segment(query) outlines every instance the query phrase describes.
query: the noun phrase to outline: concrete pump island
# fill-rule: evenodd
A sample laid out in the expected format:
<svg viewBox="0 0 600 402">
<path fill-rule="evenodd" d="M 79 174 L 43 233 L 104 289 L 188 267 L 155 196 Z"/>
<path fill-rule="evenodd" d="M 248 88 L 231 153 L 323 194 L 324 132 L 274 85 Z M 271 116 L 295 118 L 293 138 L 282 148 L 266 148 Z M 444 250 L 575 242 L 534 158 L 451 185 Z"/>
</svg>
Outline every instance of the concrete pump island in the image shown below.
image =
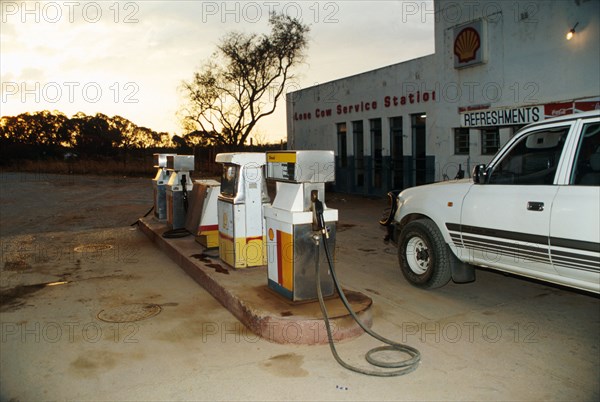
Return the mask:
<svg viewBox="0 0 600 402">
<path fill-rule="evenodd" d="M 138 227 L 253 333 L 270 341 L 283 344 L 321 344 L 334 342 L 356 337 L 370 330 L 373 320 L 371 298 L 360 292 L 342 289 L 335 275 L 333 251 L 335 247 L 338 210 L 327 207 L 325 201 L 325 185 L 335 180 L 333 151 L 271 151 L 264 153 L 219 153 L 214 160 L 223 166 L 220 184 L 213 180 L 191 180 L 195 157 L 189 155 L 155 154 L 156 178 L 152 181 L 154 197 L 154 215 L 140 218 Z M 374 356 L 367 359 L 376 366 L 390 368 L 397 367 L 401 370 L 364 372 L 375 375 L 399 375 L 414 371 L 421 357 L 416 349 L 388 341 L 389 345 L 371 353 L 390 352 L 410 355 L 398 366 L 382 365 Z M 272 203 L 267 188 L 267 180 L 275 182 L 276 194 Z"/>
</svg>

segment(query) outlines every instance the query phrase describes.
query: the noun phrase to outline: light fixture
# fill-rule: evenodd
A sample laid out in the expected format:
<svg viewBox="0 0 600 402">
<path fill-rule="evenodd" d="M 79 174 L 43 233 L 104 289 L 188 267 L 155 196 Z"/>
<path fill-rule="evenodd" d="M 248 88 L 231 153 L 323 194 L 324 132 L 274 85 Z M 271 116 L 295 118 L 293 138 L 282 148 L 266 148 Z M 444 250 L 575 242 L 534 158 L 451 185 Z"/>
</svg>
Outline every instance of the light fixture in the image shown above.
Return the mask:
<svg viewBox="0 0 600 402">
<path fill-rule="evenodd" d="M 575 29 L 578 25 L 578 21 L 573 27 L 574 28 L 570 29 L 566 35 L 566 39 L 569 40 L 571 40 L 576 32 Z"/>
</svg>

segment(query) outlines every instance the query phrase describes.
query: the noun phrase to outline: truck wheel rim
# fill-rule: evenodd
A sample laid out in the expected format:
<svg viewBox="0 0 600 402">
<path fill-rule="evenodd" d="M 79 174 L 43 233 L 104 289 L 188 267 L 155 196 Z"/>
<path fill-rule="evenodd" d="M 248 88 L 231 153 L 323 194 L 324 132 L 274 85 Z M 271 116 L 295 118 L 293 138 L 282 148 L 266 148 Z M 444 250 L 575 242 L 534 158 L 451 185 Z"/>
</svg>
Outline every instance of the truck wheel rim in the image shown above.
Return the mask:
<svg viewBox="0 0 600 402">
<path fill-rule="evenodd" d="M 416 274 L 421 275 L 425 273 L 428 269 L 430 264 L 430 260 L 429 256 L 430 252 L 428 247 L 426 243 L 419 237 L 412 237 L 408 242 L 406 250 L 406 259 L 411 270 Z"/>
</svg>

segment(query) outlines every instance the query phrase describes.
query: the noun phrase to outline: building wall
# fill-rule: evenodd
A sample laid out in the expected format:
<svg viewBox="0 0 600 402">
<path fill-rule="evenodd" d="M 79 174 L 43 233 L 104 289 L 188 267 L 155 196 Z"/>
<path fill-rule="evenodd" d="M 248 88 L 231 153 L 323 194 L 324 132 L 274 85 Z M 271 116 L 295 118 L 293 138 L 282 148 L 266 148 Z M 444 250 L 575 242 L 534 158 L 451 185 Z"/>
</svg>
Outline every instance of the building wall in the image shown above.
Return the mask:
<svg viewBox="0 0 600 402">
<path fill-rule="evenodd" d="M 475 164 L 488 162 L 497 148 L 505 143 L 515 131 L 525 123 L 582 107 L 597 107 L 600 93 L 600 30 L 600 2 L 592 0 L 514 2 L 502 1 L 475 1 L 471 2 L 439 1 L 435 3 L 435 16 L 422 14 L 424 20 L 435 19 L 435 54 L 378 69 L 294 92 L 287 96 L 288 146 L 294 149 L 334 149 L 336 154 L 336 190 L 351 193 L 382 195 L 394 188 L 402 188 L 456 177 L 459 167 L 468 174 Z M 467 61 L 456 38 L 471 25 L 477 33 L 479 46 L 476 60 Z M 401 158 L 397 156 L 399 148 L 391 129 L 395 118 L 401 118 Z M 462 154 L 455 153 L 455 128 L 464 130 Z M 355 132 L 353 122 L 363 122 L 363 153 L 356 142 L 360 135 Z M 373 119 L 380 119 L 382 136 L 370 130 Z M 564 34 L 578 22 L 574 39 L 567 41 Z M 424 133 L 412 123 L 426 115 Z M 507 118 L 495 125 L 497 114 L 501 114 Z M 342 124 L 346 124 L 346 134 L 337 134 Z M 341 137 L 345 138 L 346 152 L 342 148 Z M 456 51 L 464 58 L 462 65 Z"/>
</svg>

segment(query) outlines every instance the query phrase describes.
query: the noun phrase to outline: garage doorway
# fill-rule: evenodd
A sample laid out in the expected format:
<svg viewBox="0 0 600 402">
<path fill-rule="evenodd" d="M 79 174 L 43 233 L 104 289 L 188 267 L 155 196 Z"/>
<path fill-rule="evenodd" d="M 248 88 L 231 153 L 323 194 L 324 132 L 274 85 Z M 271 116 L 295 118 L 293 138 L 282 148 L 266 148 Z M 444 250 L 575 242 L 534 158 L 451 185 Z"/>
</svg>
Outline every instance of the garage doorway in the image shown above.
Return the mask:
<svg viewBox="0 0 600 402">
<path fill-rule="evenodd" d="M 404 189 L 404 174 L 403 163 L 404 165 L 403 152 L 402 117 L 392 117 L 390 120 L 390 172 L 391 189 Z"/>
</svg>

